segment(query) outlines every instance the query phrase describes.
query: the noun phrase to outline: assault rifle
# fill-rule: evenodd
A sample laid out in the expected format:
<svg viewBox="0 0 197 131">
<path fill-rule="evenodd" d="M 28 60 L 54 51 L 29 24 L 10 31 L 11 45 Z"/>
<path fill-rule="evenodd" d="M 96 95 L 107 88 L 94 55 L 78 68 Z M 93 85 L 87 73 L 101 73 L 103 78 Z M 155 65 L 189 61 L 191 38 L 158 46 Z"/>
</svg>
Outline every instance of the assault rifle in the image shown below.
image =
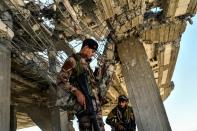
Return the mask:
<svg viewBox="0 0 197 131">
<path fill-rule="evenodd" d="M 93 125 L 94 131 L 99 131 L 99 127 L 96 119 L 96 112 L 95 112 L 92 100 L 92 96 L 90 94 L 88 90 L 87 76 L 86 72 L 81 73 L 78 77 L 77 82 L 78 80 L 80 90 L 81 90 L 84 95 L 86 99 L 86 103 L 88 112 L 89 112 L 91 121 Z"/>
<path fill-rule="evenodd" d="M 134 123 L 128 122 L 122 122 L 121 120 L 120 124 L 127 130 L 131 131 L 135 131 L 136 127 Z"/>
</svg>

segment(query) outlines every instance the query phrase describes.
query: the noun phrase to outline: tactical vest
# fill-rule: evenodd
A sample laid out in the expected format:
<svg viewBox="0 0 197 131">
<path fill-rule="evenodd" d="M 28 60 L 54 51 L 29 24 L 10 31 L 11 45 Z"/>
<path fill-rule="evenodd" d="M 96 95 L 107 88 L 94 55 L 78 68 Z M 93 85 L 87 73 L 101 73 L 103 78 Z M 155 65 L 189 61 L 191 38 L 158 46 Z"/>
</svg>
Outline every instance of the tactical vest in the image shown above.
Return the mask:
<svg viewBox="0 0 197 131">
<path fill-rule="evenodd" d="M 73 54 L 72 56 L 75 60 L 76 61 L 76 65 L 75 68 L 74 68 L 69 80 L 69 82 L 73 85 L 78 88 L 79 87 L 79 83 L 77 82 L 77 78 L 80 74 L 81 76 L 81 73 L 87 73 L 88 79 L 90 76 L 90 72 L 89 72 L 85 70 L 84 70 L 83 66 L 80 61 L 81 60 L 81 56 L 77 53 L 78 54 Z M 91 79 L 86 80 L 88 81 L 88 90 L 90 95 L 93 96 L 92 89 L 92 84 L 90 80 Z M 88 66 L 89 69 L 87 69 L 91 71 L 90 66 Z"/>
<path fill-rule="evenodd" d="M 71 93 L 64 90 L 64 86 L 62 83 L 61 87 L 57 88 L 58 90 L 58 94 L 59 94 L 56 101 L 56 105 L 64 110 L 74 111 L 75 113 L 83 111 L 83 107 L 79 105 L 76 101 L 76 97 Z M 74 58 L 76 62 L 76 66 L 75 66 L 69 79 L 70 84 L 71 84 L 77 88 L 79 88 L 78 77 L 81 73 L 87 73 L 88 79 L 88 90 L 90 95 L 94 98 L 92 84 L 89 78 L 91 77 L 90 72 L 86 71 L 83 67 L 83 66 L 80 61 L 81 60 L 81 56 L 78 54 L 72 54 L 74 55 L 70 56 Z M 91 71 L 90 67 L 88 67 L 90 71 Z M 96 109 L 100 110 L 102 109 L 98 108 Z"/>
</svg>

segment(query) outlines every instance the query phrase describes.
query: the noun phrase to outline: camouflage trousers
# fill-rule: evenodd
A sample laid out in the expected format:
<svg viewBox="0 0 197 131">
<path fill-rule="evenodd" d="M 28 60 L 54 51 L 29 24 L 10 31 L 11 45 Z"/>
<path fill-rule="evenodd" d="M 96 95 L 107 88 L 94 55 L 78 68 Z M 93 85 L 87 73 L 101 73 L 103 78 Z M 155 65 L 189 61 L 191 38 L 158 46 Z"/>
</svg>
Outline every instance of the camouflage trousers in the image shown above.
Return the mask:
<svg viewBox="0 0 197 131">
<path fill-rule="evenodd" d="M 94 131 L 92 122 L 91 121 L 90 116 L 86 115 L 78 117 L 79 129 L 81 131 Z M 99 131 L 105 131 L 104 127 L 104 123 L 102 117 L 102 115 L 97 115 L 96 118 L 97 118 L 97 122 L 99 127 Z"/>
</svg>

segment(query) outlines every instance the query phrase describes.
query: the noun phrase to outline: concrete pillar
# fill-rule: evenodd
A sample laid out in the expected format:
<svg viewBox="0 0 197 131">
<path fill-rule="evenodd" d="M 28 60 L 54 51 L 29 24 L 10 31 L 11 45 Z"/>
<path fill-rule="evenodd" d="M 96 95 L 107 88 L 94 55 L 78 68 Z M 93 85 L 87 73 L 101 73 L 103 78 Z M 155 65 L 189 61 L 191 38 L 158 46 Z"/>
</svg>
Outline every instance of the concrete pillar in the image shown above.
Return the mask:
<svg viewBox="0 0 197 131">
<path fill-rule="evenodd" d="M 73 126 L 73 122 L 72 121 L 68 121 L 67 128 L 68 128 L 67 131 L 75 131 L 74 127 Z"/>
<path fill-rule="evenodd" d="M 17 122 L 16 113 L 16 109 L 15 105 L 11 105 L 10 108 L 10 131 L 16 131 L 17 127 Z"/>
<path fill-rule="evenodd" d="M 68 120 L 67 125 L 68 131 L 75 131 L 74 127 L 73 126 L 73 121 L 71 120 L 74 120 L 74 113 L 73 112 L 69 112 L 68 110 L 67 115 L 67 122 Z"/>
<path fill-rule="evenodd" d="M 62 131 L 61 128 L 60 114 L 60 113 L 59 109 L 54 109 L 50 111 L 51 117 L 51 119 L 52 131 Z"/>
<path fill-rule="evenodd" d="M 51 112 L 51 122 L 53 126 L 52 127 L 53 131 L 67 131 L 69 130 L 68 125 L 68 119 L 67 112 L 65 111 L 60 111 L 57 107 L 55 110 L 54 108 Z"/>
<path fill-rule="evenodd" d="M 171 131 L 171 129 L 165 110 L 163 103 L 160 96 L 159 91 L 154 78 L 153 73 L 149 64 L 143 45 L 138 40 L 133 37 L 129 38 L 128 38 L 118 45 L 118 52 L 120 59 L 122 63 L 122 72 L 128 89 L 129 97 L 134 109 L 134 112 L 136 119 L 137 126 L 139 131 Z"/>
<path fill-rule="evenodd" d="M 68 131 L 67 124 L 67 117 L 66 113 L 60 112 L 60 110 L 56 108 L 54 109 L 49 109 L 44 107 L 40 107 L 32 106 L 34 107 L 24 109 L 24 107 L 22 110 L 27 113 L 38 127 L 43 131 Z"/>
<path fill-rule="evenodd" d="M 72 123 L 69 123 L 68 118 L 67 111 L 60 111 L 60 123 L 61 131 L 71 131 L 69 130 L 70 126 L 70 125 L 68 125 Z M 73 125 L 71 125 L 71 126 L 72 126 Z"/>
<path fill-rule="evenodd" d="M 46 108 L 33 106 L 33 107 L 28 108 L 28 109 L 26 108 L 24 109 L 25 111 L 30 117 L 35 124 L 43 131 L 53 131 L 52 127 L 51 116 L 50 111 Z"/>
<path fill-rule="evenodd" d="M 11 79 L 11 52 L 9 48 L 7 47 L 10 45 L 10 41 L 11 41 L 14 35 L 14 32 L 10 29 L 12 29 L 13 22 L 12 21 L 12 17 L 9 12 L 8 12 L 6 7 L 7 7 L 4 3 L 4 1 L 0 1 L 0 43 L 0 130 L 5 131 L 10 131 L 10 101 L 11 87 L 10 83 Z"/>
<path fill-rule="evenodd" d="M 10 83 L 11 65 L 10 50 L 5 46 L 6 44 L 1 41 L 0 42 L 0 130 L 5 131 L 9 131 L 10 129 Z"/>
</svg>

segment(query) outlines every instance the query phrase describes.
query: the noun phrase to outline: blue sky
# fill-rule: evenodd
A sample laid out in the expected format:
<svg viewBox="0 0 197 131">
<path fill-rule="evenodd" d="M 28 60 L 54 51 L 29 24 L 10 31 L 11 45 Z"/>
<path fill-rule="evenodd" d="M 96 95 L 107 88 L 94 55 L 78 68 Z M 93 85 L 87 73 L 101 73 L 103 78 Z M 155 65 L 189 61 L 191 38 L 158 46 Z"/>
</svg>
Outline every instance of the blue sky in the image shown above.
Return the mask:
<svg viewBox="0 0 197 131">
<path fill-rule="evenodd" d="M 187 28 L 182 37 L 181 43 L 180 46 L 180 50 L 177 62 L 173 76 L 172 80 L 174 81 L 175 85 L 175 87 L 171 94 L 164 103 L 169 120 L 173 131 L 197 131 L 197 17 L 196 15 L 193 19 L 193 25 L 188 24 Z"/>
<path fill-rule="evenodd" d="M 182 39 L 180 45 L 180 50 L 177 62 L 173 76 L 172 80 L 174 81 L 175 85 L 175 87 L 171 94 L 166 100 L 164 103 L 168 117 L 171 126 L 173 131 L 197 131 L 197 16 L 196 16 L 192 18 L 194 22 L 193 25 L 188 24 L 187 28 L 182 37 Z M 33 127 L 28 129 L 18 130 L 19 131 L 40 131 L 37 127 Z"/>
</svg>

